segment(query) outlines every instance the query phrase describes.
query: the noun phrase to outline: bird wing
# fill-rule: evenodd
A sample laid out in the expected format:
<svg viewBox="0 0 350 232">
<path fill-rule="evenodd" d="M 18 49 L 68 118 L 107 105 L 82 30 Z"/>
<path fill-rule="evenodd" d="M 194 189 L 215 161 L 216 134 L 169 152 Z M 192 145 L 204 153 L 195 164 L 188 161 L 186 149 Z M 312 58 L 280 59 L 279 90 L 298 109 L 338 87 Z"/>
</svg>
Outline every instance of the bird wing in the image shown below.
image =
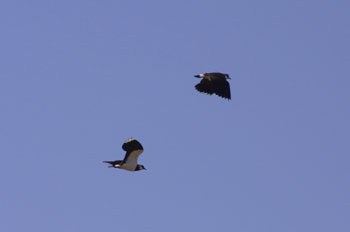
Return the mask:
<svg viewBox="0 0 350 232">
<path fill-rule="evenodd" d="M 123 161 L 123 164 L 133 164 L 137 165 L 137 161 L 139 156 L 143 151 L 144 150 L 133 150 L 135 151 L 127 152 L 126 154 Z"/>
<path fill-rule="evenodd" d="M 230 85 L 229 85 L 228 81 L 220 79 L 215 79 L 213 82 L 213 92 L 219 96 L 224 98 L 231 99 L 230 89 Z"/>
<path fill-rule="evenodd" d="M 198 84 L 194 87 L 200 92 L 205 93 L 211 95 L 214 93 L 213 87 L 213 83 L 210 81 L 206 79 L 202 79 L 199 84 Z"/>
<path fill-rule="evenodd" d="M 126 154 L 124 158 L 123 163 L 136 163 L 137 165 L 137 160 L 139 156 L 143 151 L 143 148 L 141 144 L 136 139 L 132 138 L 130 138 L 122 145 L 122 149 L 126 151 Z"/>
</svg>

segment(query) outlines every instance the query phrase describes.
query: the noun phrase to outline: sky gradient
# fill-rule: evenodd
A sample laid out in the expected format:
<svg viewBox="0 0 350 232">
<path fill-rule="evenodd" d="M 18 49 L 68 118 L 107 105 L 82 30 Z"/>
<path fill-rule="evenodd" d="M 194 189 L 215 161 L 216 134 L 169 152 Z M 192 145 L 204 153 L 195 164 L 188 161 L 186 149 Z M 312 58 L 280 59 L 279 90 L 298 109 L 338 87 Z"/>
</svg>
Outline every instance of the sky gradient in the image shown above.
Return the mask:
<svg viewBox="0 0 350 232">
<path fill-rule="evenodd" d="M 0 193 L 0 230 L 8 232 L 27 231 L 45 232 L 106 231 L 167 231 L 311 232 L 350 232 L 349 140 L 350 136 L 350 77 L 350 1 L 289 1 L 285 0 L 191 1 L 95 1 L 90 0 L 56 1 L 5 1 L 0 2 L 0 106 L 0 179 L 2 187 Z M 216 71 L 231 74 L 231 101 L 197 92 L 193 87 L 199 80 L 193 75 Z M 107 167 L 103 160 L 123 159 L 121 144 L 130 137 L 134 137 L 142 143 L 145 149 L 139 160 L 148 170 L 134 173 Z"/>
</svg>

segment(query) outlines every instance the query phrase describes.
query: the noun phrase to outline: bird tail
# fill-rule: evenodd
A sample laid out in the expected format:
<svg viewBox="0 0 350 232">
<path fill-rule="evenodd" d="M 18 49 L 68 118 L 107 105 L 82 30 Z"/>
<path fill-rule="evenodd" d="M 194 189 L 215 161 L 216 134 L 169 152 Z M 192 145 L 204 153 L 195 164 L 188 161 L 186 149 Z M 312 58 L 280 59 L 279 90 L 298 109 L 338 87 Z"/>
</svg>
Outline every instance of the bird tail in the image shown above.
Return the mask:
<svg viewBox="0 0 350 232">
<path fill-rule="evenodd" d="M 107 166 L 110 168 L 111 167 L 115 167 L 113 165 L 113 161 L 103 161 L 103 163 L 107 163 L 111 165 L 112 166 Z"/>
<path fill-rule="evenodd" d="M 200 78 L 200 75 L 194 75 L 194 77 Z"/>
</svg>

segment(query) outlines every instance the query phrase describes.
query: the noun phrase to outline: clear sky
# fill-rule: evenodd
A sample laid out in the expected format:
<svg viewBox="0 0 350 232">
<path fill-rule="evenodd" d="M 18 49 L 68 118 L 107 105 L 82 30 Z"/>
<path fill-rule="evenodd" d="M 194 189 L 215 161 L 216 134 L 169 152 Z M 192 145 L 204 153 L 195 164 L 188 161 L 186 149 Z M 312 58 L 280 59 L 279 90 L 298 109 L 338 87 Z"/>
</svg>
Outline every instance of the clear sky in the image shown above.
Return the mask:
<svg viewBox="0 0 350 232">
<path fill-rule="evenodd" d="M 31 1 L 2 0 L 0 4 L 0 123 L 0 231 L 13 232 L 137 231 L 164 232 L 186 231 L 289 232 L 350 232 L 350 131 L 350 44 L 350 1 L 302 0 L 172 1 L 53 0 Z M 231 75 L 231 101 L 197 92 L 193 86 L 199 82 L 193 75 L 214 70 Z M 131 136 L 139 140 L 145 149 L 139 160 L 148 170 L 133 172 L 109 168 L 101 161 L 123 159 L 122 143 Z"/>
</svg>

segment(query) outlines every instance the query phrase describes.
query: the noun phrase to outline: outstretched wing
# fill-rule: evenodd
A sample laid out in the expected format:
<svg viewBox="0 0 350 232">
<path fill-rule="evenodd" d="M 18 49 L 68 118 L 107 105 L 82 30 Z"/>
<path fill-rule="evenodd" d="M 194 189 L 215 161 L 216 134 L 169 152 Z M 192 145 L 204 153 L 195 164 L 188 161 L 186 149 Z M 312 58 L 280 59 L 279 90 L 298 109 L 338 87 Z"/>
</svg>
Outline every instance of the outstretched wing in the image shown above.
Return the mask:
<svg viewBox="0 0 350 232">
<path fill-rule="evenodd" d="M 132 138 L 130 138 L 122 145 L 122 149 L 126 151 L 126 154 L 123 161 L 124 165 L 126 163 L 132 163 L 137 164 L 137 160 L 140 154 L 143 152 L 143 148 L 141 144 L 136 139 Z"/>
<path fill-rule="evenodd" d="M 213 89 L 214 93 L 221 97 L 228 99 L 231 99 L 230 88 L 230 87 L 229 83 L 225 80 L 220 80 L 218 79 L 213 81 Z"/>
<path fill-rule="evenodd" d="M 211 95 L 214 93 L 213 87 L 213 83 L 210 81 L 206 79 L 202 79 L 199 84 L 198 84 L 194 87 L 200 92 L 205 93 Z"/>
</svg>

